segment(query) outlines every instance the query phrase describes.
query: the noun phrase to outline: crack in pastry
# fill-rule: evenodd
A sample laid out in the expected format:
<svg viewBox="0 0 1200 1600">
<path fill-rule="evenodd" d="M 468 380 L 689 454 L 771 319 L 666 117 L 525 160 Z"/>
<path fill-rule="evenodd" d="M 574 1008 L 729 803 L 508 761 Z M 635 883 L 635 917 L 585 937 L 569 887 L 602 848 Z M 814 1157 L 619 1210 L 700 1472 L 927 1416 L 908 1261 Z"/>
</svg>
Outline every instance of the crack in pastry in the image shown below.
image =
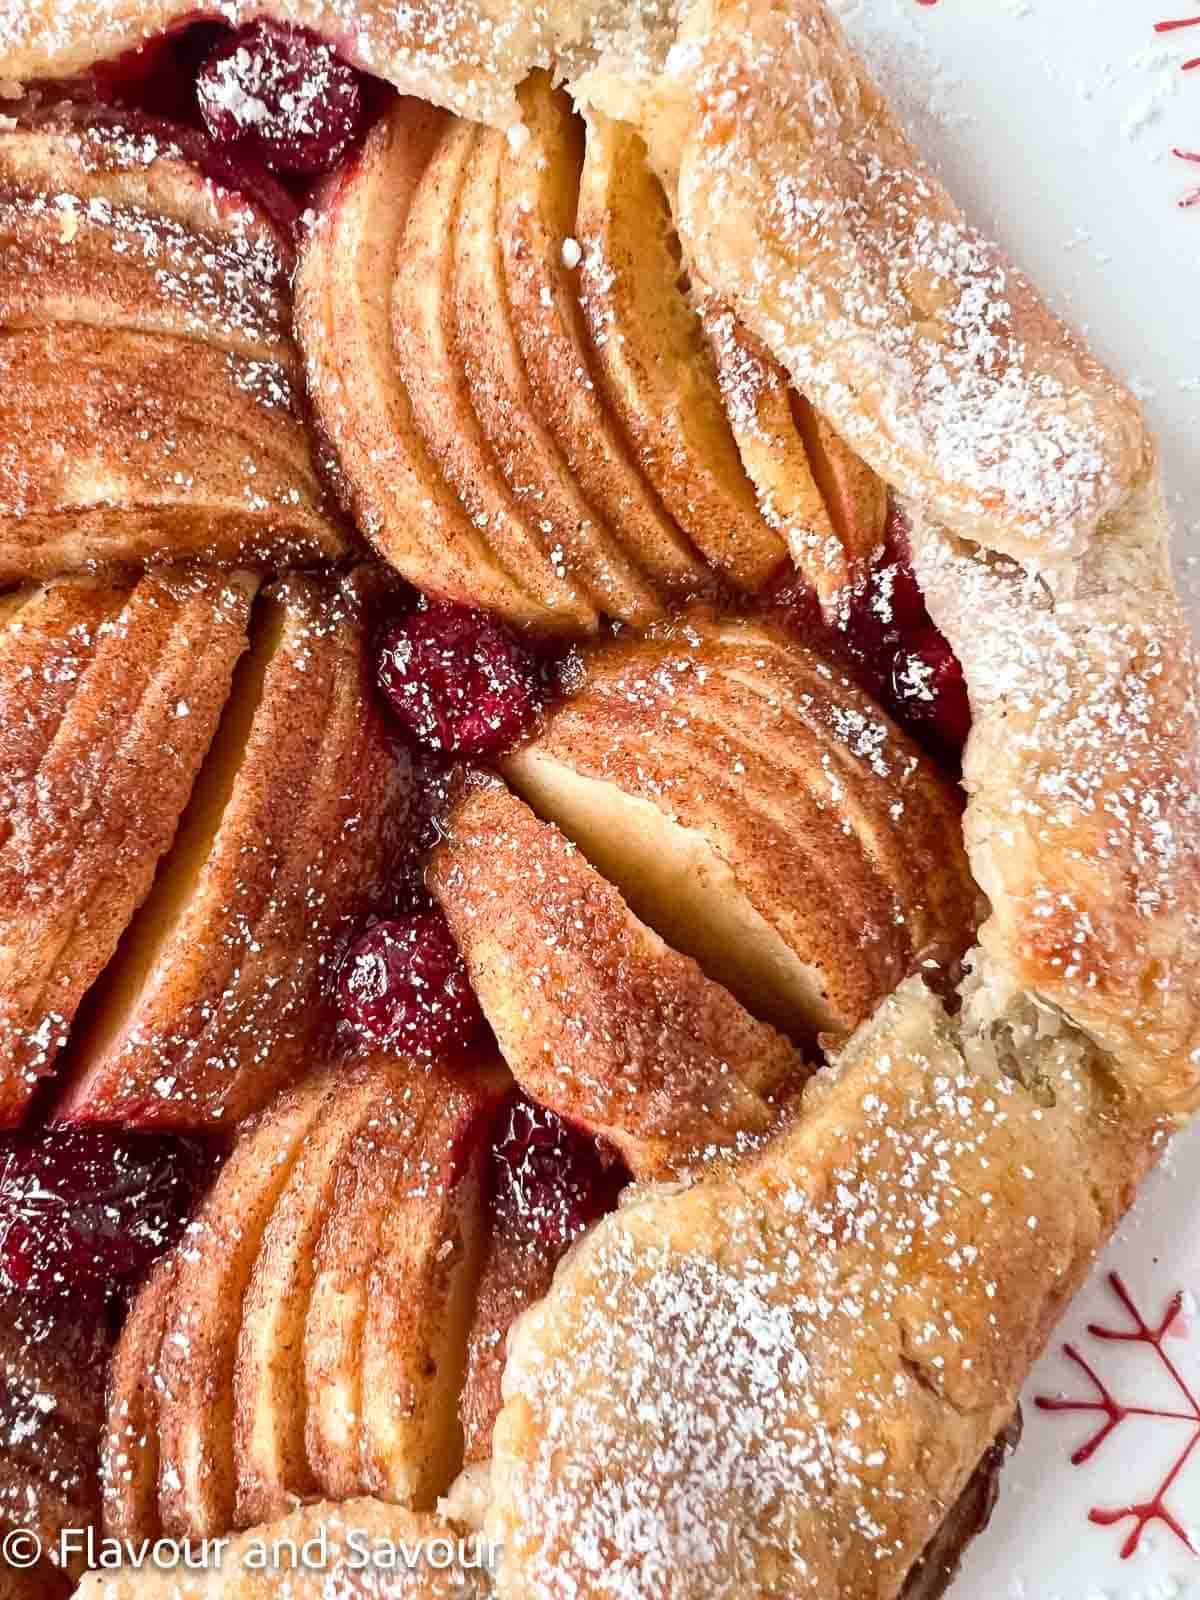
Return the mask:
<svg viewBox="0 0 1200 1600">
<path fill-rule="evenodd" d="M 170 141 L 113 120 L 84 124 L 66 106 L 57 120 L 48 115 L 0 130 L 0 428 L 0 582 L 104 565 L 186 558 L 270 566 L 346 554 L 346 537 L 328 511 L 313 465 L 298 387 L 301 366 L 290 336 L 289 247 L 249 201 L 213 187 Z"/>
<path fill-rule="evenodd" d="M 138 1125 L 201 1129 L 234 1122 L 261 1106 L 281 1084 L 296 1075 L 333 1021 L 328 1001 L 334 958 L 390 867 L 406 812 L 407 764 L 390 745 L 369 696 L 364 592 L 333 580 L 294 578 L 268 591 L 261 602 L 253 647 L 244 663 L 212 751 L 155 886 L 105 970 L 72 1043 L 69 1081 L 56 1115 L 78 1121 L 132 1120 Z"/>
<path fill-rule="evenodd" d="M 151 888 L 160 858 L 168 851 L 222 712 L 246 632 L 256 581 L 248 576 L 165 572 L 119 587 L 67 580 L 25 593 L 0 635 L 0 680 L 3 684 L 4 810 L 0 838 L 0 1121 L 17 1121 L 41 1077 L 52 1070 L 85 993 L 104 969 Z"/>
</svg>

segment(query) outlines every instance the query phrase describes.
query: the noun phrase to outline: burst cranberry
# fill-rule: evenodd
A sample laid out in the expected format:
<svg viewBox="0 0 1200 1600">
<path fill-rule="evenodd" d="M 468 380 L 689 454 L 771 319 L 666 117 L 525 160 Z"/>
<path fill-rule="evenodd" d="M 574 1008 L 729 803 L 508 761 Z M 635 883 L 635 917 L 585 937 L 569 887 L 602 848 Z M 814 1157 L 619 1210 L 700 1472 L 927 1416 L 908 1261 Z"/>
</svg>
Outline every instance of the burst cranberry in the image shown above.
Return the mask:
<svg viewBox="0 0 1200 1600">
<path fill-rule="evenodd" d="M 944 636 L 930 625 L 908 639 L 893 659 L 891 675 L 891 695 L 904 721 L 916 730 L 927 728 L 938 746 L 945 752 L 960 752 L 970 730 L 971 716 L 962 667 Z"/>
<path fill-rule="evenodd" d="M 618 1163 L 604 1164 L 595 1140 L 573 1129 L 554 1112 L 521 1096 L 515 1102 L 500 1130 L 494 1150 L 496 1173 L 496 1211 L 508 1225 L 523 1228 L 554 1249 L 563 1249 L 596 1219 L 611 1209 L 627 1174 Z"/>
<path fill-rule="evenodd" d="M 365 1041 L 425 1059 L 463 1050 L 480 1039 L 486 1027 L 463 962 L 443 916 L 438 911 L 382 921 L 361 936 L 348 953 L 340 972 L 339 993 L 341 1013 Z"/>
<path fill-rule="evenodd" d="M 212 138 L 222 146 L 261 162 L 277 173 L 313 176 L 331 169 L 347 151 L 361 129 L 364 116 L 363 97 L 357 74 L 323 41 L 306 29 L 262 20 L 240 29 L 210 53 L 197 79 L 196 92 L 201 115 Z"/>
<path fill-rule="evenodd" d="M 467 757 L 482 757 L 502 749 L 522 732 L 536 708 L 538 699 L 534 663 L 511 632 L 484 612 L 437 603 L 393 623 L 384 631 L 378 681 L 395 716 L 418 742 L 433 751 Z"/>
<path fill-rule="evenodd" d="M 198 1148 L 177 1140 L 100 1128 L 47 1130 L 31 1136 L 8 1135 L 0 1143 L 0 1285 L 41 1295 L 107 1292 L 139 1276 L 176 1238 L 193 1202 L 206 1164 Z"/>
</svg>

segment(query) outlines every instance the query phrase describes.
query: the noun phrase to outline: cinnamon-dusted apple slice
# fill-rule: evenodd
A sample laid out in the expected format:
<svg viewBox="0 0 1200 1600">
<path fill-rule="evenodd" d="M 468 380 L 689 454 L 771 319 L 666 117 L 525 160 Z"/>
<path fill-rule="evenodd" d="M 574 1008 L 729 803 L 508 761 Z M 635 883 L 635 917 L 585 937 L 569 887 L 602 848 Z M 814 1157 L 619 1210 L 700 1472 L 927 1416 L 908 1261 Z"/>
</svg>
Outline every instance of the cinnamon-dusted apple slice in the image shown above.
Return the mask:
<svg viewBox="0 0 1200 1600">
<path fill-rule="evenodd" d="M 662 614 L 662 606 L 597 510 L 588 503 L 551 433 L 542 424 L 517 341 L 508 301 L 498 229 L 499 179 L 509 141 L 501 133 L 488 129 L 479 134 L 466 170 L 455 226 L 453 289 L 455 336 L 475 415 L 514 494 L 599 611 L 631 624 L 645 624 Z"/>
<path fill-rule="evenodd" d="M 467 786 L 451 810 L 446 835 L 429 865 L 429 883 L 449 919 L 475 989 L 512 1073 L 531 1096 L 615 1145 L 636 1177 L 675 1175 L 709 1155 L 765 1132 L 776 1118 L 776 1103 L 803 1075 L 802 1061 L 787 1039 L 748 1014 L 724 988 L 706 978 L 695 961 L 674 951 L 642 921 L 558 829 L 540 820 L 499 782 Z"/>
<path fill-rule="evenodd" d="M 88 1574 L 76 1592 L 78 1600 L 213 1600 L 326 1600 L 486 1600 L 491 1593 L 485 1543 L 454 1522 L 366 1497 L 338 1503 L 323 1501 L 299 1507 L 286 1516 L 236 1536 L 214 1552 L 213 1565 L 205 1571 L 187 1571 L 148 1564 Z"/>
<path fill-rule="evenodd" d="M 795 566 L 816 593 L 824 615 L 833 622 L 841 618 L 848 590 L 864 575 L 882 540 L 887 507 L 885 487 L 792 388 L 784 370 L 732 312 L 709 294 L 699 298 L 699 310 L 712 347 L 725 410 L 746 472 L 755 488 L 762 514 L 785 538 Z"/>
<path fill-rule="evenodd" d="M 109 1372 L 106 1428 L 101 1443 L 101 1475 L 103 1524 L 106 1535 L 129 1540 L 155 1539 L 162 1533 L 158 1493 L 159 1471 L 159 1395 L 162 1379 L 160 1363 L 168 1314 L 171 1308 L 178 1258 L 171 1252 L 158 1262 L 138 1293 L 120 1334 Z"/>
<path fill-rule="evenodd" d="M 498 224 L 508 302 L 537 413 L 554 437 L 589 503 L 597 508 L 658 594 L 692 594 L 709 583 L 707 568 L 672 519 L 632 457 L 629 444 L 598 391 L 589 341 L 578 298 L 578 242 L 574 239 L 584 147 L 583 122 L 573 113 L 566 92 L 554 89 L 546 73 L 536 72 L 518 90 L 528 137 L 521 145 L 510 142 L 501 167 Z"/>
<path fill-rule="evenodd" d="M 58 1113 L 59 1119 L 200 1128 L 237 1120 L 264 1104 L 282 1083 L 295 1077 L 333 1016 L 328 1001 L 329 969 L 340 942 L 371 904 L 392 860 L 407 798 L 407 772 L 374 708 L 365 602 L 359 581 L 294 577 L 272 588 L 260 601 L 253 646 L 239 670 L 231 699 L 170 856 L 88 1005 L 88 1017 L 71 1049 L 75 1073 Z"/>
<path fill-rule="evenodd" d="M 242 1309 L 242 1322 L 233 1377 L 235 1415 L 236 1523 L 246 1527 L 282 1514 L 295 1500 L 311 1496 L 317 1490 L 305 1453 L 303 1333 L 312 1279 L 313 1254 L 339 1169 L 362 1123 L 399 1073 L 384 1067 L 349 1073 L 329 1098 L 318 1124 L 310 1132 L 264 1232 Z"/>
<path fill-rule="evenodd" d="M 67 580 L 30 593 L 0 632 L 0 741 L 4 811 L 0 826 L 0 1123 L 15 1120 L 64 1043 L 81 1000 L 112 955 L 136 910 L 150 891 L 159 859 L 171 843 L 224 708 L 238 656 L 243 652 L 256 579 L 234 574 L 165 572 L 116 587 Z"/>
<path fill-rule="evenodd" d="M 502 764 L 509 780 L 540 815 L 553 819 L 625 895 L 634 911 L 736 994 L 753 1013 L 807 1042 L 820 1030 L 847 1034 L 914 965 L 948 964 L 963 953 L 973 936 L 978 901 L 961 842 L 960 804 L 954 787 L 859 689 L 804 646 L 755 624 L 695 622 L 599 647 L 585 658 L 580 692 L 551 710 L 539 735 Z"/>
<path fill-rule="evenodd" d="M 273 1103 L 261 1117 L 242 1130 L 234 1150 L 176 1252 L 176 1272 L 165 1322 L 160 1362 L 161 1388 L 158 1405 L 160 1519 L 165 1532 L 174 1537 L 203 1537 L 225 1533 L 234 1525 L 236 1492 L 234 1374 L 245 1297 L 266 1228 L 310 1134 L 330 1112 L 337 1093 L 336 1072 L 312 1075 Z"/>
<path fill-rule="evenodd" d="M 648 163 L 644 142 L 632 127 L 589 112 L 577 220 L 578 243 L 582 249 L 581 301 L 605 394 L 634 445 L 638 459 L 672 515 L 717 570 L 743 590 L 757 591 L 786 558 L 787 547 L 780 533 L 763 518 L 726 419 L 712 354 L 700 320 L 685 295 L 678 249 L 665 196 Z"/>
<path fill-rule="evenodd" d="M 520 573 L 523 585 L 565 629 L 594 629 L 597 619 L 595 608 L 540 528 L 537 514 L 517 500 L 475 415 L 455 329 L 454 280 L 455 239 L 467 169 L 481 134 L 472 122 L 447 121 L 416 186 L 397 253 L 392 294 L 392 334 L 397 364 L 428 451 L 507 570 Z"/>
<path fill-rule="evenodd" d="M 392 341 L 391 300 L 397 255 L 416 185 L 448 119 L 445 113 L 415 100 L 401 100 L 375 125 L 358 154 L 326 187 L 318 220 L 304 245 L 296 280 L 296 323 L 317 420 L 336 451 L 357 521 L 383 557 L 425 592 L 498 611 L 515 622 L 545 624 L 550 613 L 523 585 L 520 574 L 506 571 L 427 451 L 397 365 Z"/>
<path fill-rule="evenodd" d="M 106 563 L 179 556 L 263 564 L 344 554 L 348 544 L 316 477 L 297 394 L 300 363 L 289 333 L 289 245 L 252 201 L 211 184 L 162 129 L 152 138 L 117 120 L 82 124 L 76 116 L 0 130 L 0 371 L 0 428 L 11 445 L 0 464 L 0 581 Z"/>
<path fill-rule="evenodd" d="M 369 1489 L 405 1503 L 430 1507 L 461 1465 L 462 1437 L 455 1418 L 479 1267 L 484 1208 L 478 1188 L 495 1111 L 512 1082 L 497 1062 L 455 1071 L 408 1066 L 391 1080 L 340 1166 L 317 1249 L 304 1335 L 307 1455 L 321 1490 L 339 1499 Z"/>
</svg>

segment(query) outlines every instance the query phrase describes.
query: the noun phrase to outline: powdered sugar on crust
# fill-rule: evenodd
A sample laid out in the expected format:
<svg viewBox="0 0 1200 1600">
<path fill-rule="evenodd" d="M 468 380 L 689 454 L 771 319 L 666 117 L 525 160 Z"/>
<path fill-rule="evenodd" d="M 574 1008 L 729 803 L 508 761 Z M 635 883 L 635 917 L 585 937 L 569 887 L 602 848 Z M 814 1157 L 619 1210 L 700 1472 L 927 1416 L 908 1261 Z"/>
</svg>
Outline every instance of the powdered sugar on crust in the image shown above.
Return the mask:
<svg viewBox="0 0 1200 1600">
<path fill-rule="evenodd" d="M 678 177 L 678 221 L 701 275 L 720 290 L 820 408 L 883 476 L 961 531 L 1052 569 L 1083 549 L 1090 528 L 1150 466 L 1150 453 L 1136 404 L 1043 305 L 1025 279 L 965 220 L 913 150 L 825 11 L 813 3 L 772 11 L 763 0 L 744 0 L 715 18 L 698 6 L 689 27 L 696 37 L 672 55 L 680 97 L 700 101 L 680 155 L 671 156 L 668 138 L 679 133 L 678 108 L 670 99 L 652 148 Z"/>
<path fill-rule="evenodd" d="M 967 1065 L 929 997 L 909 984 L 807 1093 L 803 1117 L 735 1176 L 674 1195 L 645 1194 L 605 1221 L 562 1267 L 551 1297 L 511 1334 L 504 1411 L 496 1433 L 494 1535 L 505 1542 L 500 1588 L 508 1600 L 555 1595 L 718 1600 L 751 1593 L 896 1595 L 911 1563 L 1013 1404 L 1013 1385 L 1109 1220 L 1138 1151 L 1138 1129 L 1107 1124 L 1086 1089 L 1076 1048 L 1058 1044 L 1041 1053 L 1042 1081 L 1059 1096 L 1055 1112 L 982 1060 Z"/>
</svg>

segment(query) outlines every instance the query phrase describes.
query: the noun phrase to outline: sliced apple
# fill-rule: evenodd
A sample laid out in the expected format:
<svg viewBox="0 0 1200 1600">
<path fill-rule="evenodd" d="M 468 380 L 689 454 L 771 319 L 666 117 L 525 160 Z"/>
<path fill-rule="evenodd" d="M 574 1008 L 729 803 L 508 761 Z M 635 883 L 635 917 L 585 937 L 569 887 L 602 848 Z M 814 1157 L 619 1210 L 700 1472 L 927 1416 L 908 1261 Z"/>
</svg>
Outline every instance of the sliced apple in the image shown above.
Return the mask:
<svg viewBox="0 0 1200 1600">
<path fill-rule="evenodd" d="M 103 1523 L 106 1536 L 131 1540 L 155 1539 L 162 1533 L 158 1497 L 159 1466 L 158 1403 L 162 1346 L 175 1283 L 177 1257 L 171 1253 L 161 1258 L 137 1296 L 122 1329 L 109 1372 L 107 1420 L 102 1442 L 100 1467 L 103 1502 Z"/>
<path fill-rule="evenodd" d="M 762 516 L 725 415 L 712 354 L 702 326 L 685 293 L 678 250 L 665 195 L 649 166 L 643 141 L 633 128 L 592 111 L 589 115 L 576 230 L 582 251 L 581 302 L 605 395 L 632 442 L 639 461 L 674 518 L 719 572 L 740 588 L 755 592 L 788 556 L 785 540 Z"/>
<path fill-rule="evenodd" d="M 428 868 L 430 885 L 448 917 L 477 993 L 512 1073 L 531 1096 L 615 1145 L 637 1177 L 666 1177 L 772 1126 L 776 1098 L 788 1092 L 804 1069 L 790 1042 L 751 1016 L 689 957 L 678 954 L 640 920 L 558 829 L 541 821 L 500 783 L 467 788 L 452 811 L 446 837 Z"/>
<path fill-rule="evenodd" d="M 5 1443 L 0 1455 L 0 1531 L 18 1528 L 38 1536 L 45 1558 L 34 1570 L 42 1585 L 32 1592 L 48 1600 L 66 1585 L 53 1565 L 63 1531 L 96 1528 L 100 1512 L 98 1454 L 104 1415 L 104 1377 L 110 1352 L 109 1336 L 99 1319 L 80 1319 L 73 1311 L 14 1294 L 0 1297 L 0 1435 Z M 73 1580 L 82 1575 L 82 1555 L 70 1554 L 63 1567 Z"/>
<path fill-rule="evenodd" d="M 392 294 L 392 335 L 397 364 L 428 451 L 507 570 L 521 573 L 522 582 L 563 628 L 594 629 L 598 618 L 594 607 L 553 550 L 553 542 L 540 531 L 537 518 L 514 496 L 477 418 L 455 336 L 454 245 L 467 169 L 481 134 L 472 123 L 453 120 L 447 123 L 415 187 L 397 254 Z"/>
<path fill-rule="evenodd" d="M 224 1600 L 372 1600 L 385 1595 L 400 1600 L 486 1600 L 491 1593 L 486 1543 L 468 1535 L 460 1525 L 432 1515 L 419 1515 L 376 1499 L 358 1498 L 339 1503 L 325 1501 L 299 1507 L 286 1516 L 228 1540 L 208 1571 L 187 1573 L 151 1565 L 89 1574 L 77 1590 L 77 1600 L 197 1600 L 218 1595 Z"/>
<path fill-rule="evenodd" d="M 713 350 L 720 389 L 731 429 L 764 518 L 784 536 L 796 568 L 816 592 L 824 615 L 833 622 L 840 617 L 848 590 L 864 574 L 881 541 L 886 517 L 886 489 L 873 474 L 791 388 L 786 373 L 757 339 L 713 296 L 699 297 L 699 310 Z"/>
<path fill-rule="evenodd" d="M 646 639 L 614 642 L 589 653 L 580 692 L 553 709 L 533 741 L 502 764 L 507 778 L 539 814 L 556 822 L 624 894 L 633 910 L 728 988 L 753 1012 L 807 1044 L 820 1032 L 847 1033 L 917 964 L 927 971 L 960 957 L 972 939 L 978 905 L 961 838 L 960 802 L 955 788 L 857 687 L 805 647 L 751 623 L 688 623 Z"/>
<path fill-rule="evenodd" d="M 265 565 L 343 555 L 349 546 L 315 473 L 298 395 L 299 360 L 290 336 L 287 244 L 248 199 L 235 204 L 191 166 L 169 138 L 149 139 L 118 123 L 45 123 L 0 130 L 0 370 L 0 430 L 9 444 L 0 463 L 0 582 L 102 564 L 188 556 Z"/>
<path fill-rule="evenodd" d="M 406 813 L 407 774 L 374 709 L 367 621 L 357 582 L 296 578 L 273 588 L 260 603 L 253 646 L 239 670 L 233 694 L 174 845 L 151 892 L 92 996 L 70 1054 L 74 1074 L 58 1112 L 59 1120 L 112 1121 L 195 1129 L 238 1120 L 264 1104 L 280 1085 L 296 1076 L 333 1018 L 328 989 L 331 964 L 341 941 L 371 905 L 390 866 Z"/>
<path fill-rule="evenodd" d="M 176 1253 L 177 1267 L 162 1345 L 159 1409 L 159 1496 L 162 1527 L 170 1537 L 195 1538 L 224 1534 L 234 1525 L 236 1497 L 234 1371 L 246 1293 L 268 1223 L 310 1134 L 329 1110 L 337 1088 L 334 1074 L 317 1074 L 287 1093 L 243 1133 Z"/>
<path fill-rule="evenodd" d="M 561 562 L 601 612 L 632 624 L 644 624 L 663 613 L 661 605 L 597 510 L 588 503 L 551 433 L 542 425 L 516 336 L 508 301 L 498 229 L 499 180 L 509 142 L 502 133 L 486 130 L 479 135 L 468 163 L 453 235 L 455 338 L 476 417 L 512 490 L 551 547 L 561 552 Z"/>
<path fill-rule="evenodd" d="M 518 91 L 528 137 L 522 145 L 509 145 L 501 166 L 498 223 L 508 301 L 537 416 L 553 435 L 589 503 L 604 517 L 631 558 L 660 595 L 692 594 L 709 585 L 709 573 L 632 457 L 628 443 L 598 389 L 590 345 L 577 294 L 578 266 L 572 254 L 584 147 L 583 123 L 573 113 L 566 93 L 553 88 L 547 75 L 536 71 Z"/>
<path fill-rule="evenodd" d="M 245 1527 L 281 1515 L 299 1499 L 314 1496 L 318 1488 L 305 1449 L 304 1329 L 313 1279 L 315 1249 L 332 1200 L 338 1175 L 362 1128 L 389 1093 L 401 1092 L 416 1068 L 382 1058 L 342 1074 L 317 1123 L 309 1133 L 264 1232 L 244 1303 L 233 1379 L 235 1414 L 236 1522 Z"/>
<path fill-rule="evenodd" d="M 0 829 L 0 1121 L 14 1121 L 63 1046 L 80 1002 L 109 959 L 138 907 L 150 891 L 158 861 L 170 845 L 227 700 L 236 661 L 242 652 L 256 579 L 176 572 L 147 576 L 133 586 L 101 587 L 89 581 L 60 583 L 33 593 L 0 633 L 0 748 L 7 759 L 1 785 L 6 803 Z"/>
<path fill-rule="evenodd" d="M 401 100 L 375 125 L 357 156 L 327 186 L 317 222 L 304 245 L 296 281 L 296 322 L 316 417 L 337 455 L 357 521 L 384 558 L 421 589 L 441 597 L 498 611 L 516 622 L 546 624 L 551 614 L 523 585 L 520 574 L 505 570 L 426 450 L 398 369 L 392 344 L 391 297 L 397 255 L 418 181 L 447 121 L 445 113 L 415 100 Z"/>
<path fill-rule="evenodd" d="M 341 1165 L 317 1249 L 304 1338 L 308 1457 L 321 1491 L 338 1499 L 371 1489 L 387 1498 L 427 1508 L 447 1489 L 463 1458 L 456 1415 L 484 1223 L 478 1180 L 495 1111 L 512 1082 L 497 1062 L 454 1073 L 410 1067 L 393 1079 Z"/>
<path fill-rule="evenodd" d="M 817 484 L 828 507 L 837 537 L 848 559 L 847 581 L 851 582 L 864 571 L 883 540 L 887 516 L 888 499 L 886 485 L 837 433 L 830 422 L 801 395 L 791 392 L 791 402 Z"/>
<path fill-rule="evenodd" d="M 380 1228 L 380 1248 L 368 1284 L 361 1350 L 362 1464 L 366 1487 L 384 1498 L 421 1509 L 431 1508 L 461 1467 L 464 1452 L 457 1408 L 465 1370 L 467 1343 L 481 1265 L 487 1212 L 482 1187 L 491 1121 L 510 1080 L 501 1068 L 467 1086 L 446 1086 L 421 1129 L 421 1145 L 411 1151 L 401 1187 L 392 1196 Z"/>
</svg>

